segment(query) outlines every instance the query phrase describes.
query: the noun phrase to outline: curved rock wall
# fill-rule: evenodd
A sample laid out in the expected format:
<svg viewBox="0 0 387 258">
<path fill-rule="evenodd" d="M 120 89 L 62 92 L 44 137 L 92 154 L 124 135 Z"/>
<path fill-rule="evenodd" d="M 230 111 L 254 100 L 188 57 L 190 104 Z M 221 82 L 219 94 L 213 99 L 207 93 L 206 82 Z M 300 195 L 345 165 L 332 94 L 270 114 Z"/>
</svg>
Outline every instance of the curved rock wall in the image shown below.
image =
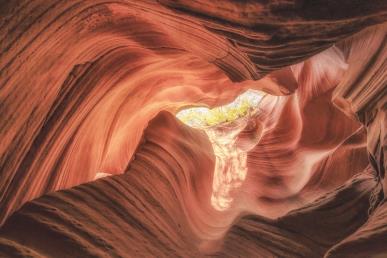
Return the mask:
<svg viewBox="0 0 387 258">
<path fill-rule="evenodd" d="M 1 6 L 5 14 L 2 19 L 1 84 L 2 121 L 1 168 L 4 176 L 0 183 L 1 192 L 2 220 L 13 210 L 24 202 L 49 191 L 65 188 L 93 179 L 97 172 L 122 173 L 136 146 L 146 123 L 161 109 L 176 109 L 180 106 L 196 103 L 214 105 L 230 99 L 243 89 L 244 85 L 235 85 L 232 89 L 230 80 L 214 66 L 207 63 L 223 44 L 221 39 L 206 38 L 214 44 L 209 54 L 196 50 L 201 59 L 189 53 L 177 40 L 189 42 L 197 49 L 208 49 L 199 37 L 187 32 L 187 27 L 177 25 L 178 21 L 171 13 L 152 2 L 137 3 L 125 1 L 115 3 L 90 1 L 67 2 L 61 1 L 28 1 L 24 2 L 8 2 Z M 222 92 L 215 85 L 230 89 Z M 161 20 L 168 23 L 160 28 Z M 77 173 L 81 168 L 84 173 Z"/>
<path fill-rule="evenodd" d="M 5 255 L 34 256 L 79 255 L 92 256 L 138 254 L 160 256 L 199 256 L 206 252 L 232 257 L 238 254 L 272 256 L 343 257 L 352 252 L 360 256 L 368 252 L 367 247 L 372 245 L 375 255 L 386 251 L 381 244 L 386 239 L 384 201 L 387 192 L 386 167 L 386 36 L 387 2 L 383 0 L 367 1 L 243 1 L 95 0 L 19 0 L 0 2 L 0 224 L 25 203 L 47 193 L 89 182 L 102 175 L 117 175 L 61 192 L 51 194 L 26 205 L 12 216 L 1 230 L 1 252 Z M 183 106 L 200 105 L 214 106 L 226 103 L 249 87 L 270 93 L 262 103 L 260 112 L 253 124 L 262 130 L 261 140 L 247 155 L 247 176 L 236 192 L 235 205 L 221 214 L 210 207 L 214 160 L 211 146 L 203 133 L 184 127 L 164 113 L 154 118 L 163 109 L 175 114 Z M 298 214 L 317 214 L 330 225 L 349 224 L 334 232 L 339 227 L 318 228 Z M 138 243 L 127 236 L 133 229 L 141 237 Z M 59 238 L 52 246 L 42 245 L 44 236 L 49 240 Z M 43 230 L 42 239 L 34 238 L 33 230 Z M 151 229 L 141 228 L 143 219 L 152 224 Z M 247 129 L 238 136 L 248 138 L 253 131 Z M 136 198 L 140 198 L 148 208 L 139 208 Z M 266 247 L 265 238 L 273 240 L 273 246 Z M 28 229 L 22 238 L 20 224 Z M 153 208 L 165 210 L 165 216 L 156 212 Z M 101 207 L 106 214 L 99 214 L 96 207 Z M 160 219 L 160 228 L 151 223 Z M 356 174 L 355 179 L 337 189 Z M 156 217 L 141 217 L 149 212 Z M 128 242 L 138 245 L 130 250 Z M 130 189 L 137 192 L 125 196 Z M 129 219 L 123 215 L 138 216 Z M 110 215 L 118 220 L 108 220 Z"/>
<path fill-rule="evenodd" d="M 7 221 L 0 231 L 0 249 L 4 257 L 23 256 L 23 252 L 33 257 L 104 257 L 199 257 L 210 256 L 234 257 L 239 255 L 245 257 L 322 257 L 326 251 L 352 233 L 366 221 L 370 205 L 369 199 L 378 183 L 373 176 L 367 172 L 350 180 L 340 188 L 308 205 L 275 220 L 271 220 L 257 215 L 243 216 L 232 211 L 223 212 L 215 211 L 210 202 L 212 173 L 216 157 L 209 151 L 211 145 L 204 133 L 186 127 L 175 120 L 171 114 L 163 112 L 153 119 L 145 131 L 141 142 L 125 174 L 107 177 L 69 189 L 49 194 L 26 204 Z M 168 135 L 179 136 L 172 140 Z M 377 248 L 384 248 L 379 243 Z"/>
</svg>

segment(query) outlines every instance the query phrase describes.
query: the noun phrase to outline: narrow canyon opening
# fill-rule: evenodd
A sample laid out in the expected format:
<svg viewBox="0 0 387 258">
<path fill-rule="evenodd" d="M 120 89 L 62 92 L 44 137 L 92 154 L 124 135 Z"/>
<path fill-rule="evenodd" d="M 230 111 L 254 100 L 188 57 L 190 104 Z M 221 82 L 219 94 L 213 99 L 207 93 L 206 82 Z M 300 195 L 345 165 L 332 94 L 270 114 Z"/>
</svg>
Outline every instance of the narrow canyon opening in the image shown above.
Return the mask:
<svg viewBox="0 0 387 258">
<path fill-rule="evenodd" d="M 258 142 L 261 135 L 262 128 L 256 123 L 256 117 L 259 110 L 259 103 L 265 94 L 258 91 L 248 90 L 238 96 L 234 101 L 226 105 L 210 109 L 203 107 L 195 107 L 183 109 L 176 114 L 177 118 L 191 127 L 204 131 L 208 137 L 211 143 L 214 154 L 216 158 L 212 185 L 211 204 L 216 210 L 221 211 L 228 209 L 232 203 L 236 191 L 242 186 L 247 174 L 247 152 L 253 148 Z M 251 134 L 246 137 L 240 137 L 242 131 Z"/>
<path fill-rule="evenodd" d="M 383 0 L 338 1 L 334 0 L 314 1 L 282 0 L 278 1 L 134 0 L 107 1 L 103 0 L 24 0 L 0 1 L 0 257 L 275 257 L 286 258 L 385 257 L 387 253 L 386 157 L 387 61 L 387 2 Z"/>
</svg>

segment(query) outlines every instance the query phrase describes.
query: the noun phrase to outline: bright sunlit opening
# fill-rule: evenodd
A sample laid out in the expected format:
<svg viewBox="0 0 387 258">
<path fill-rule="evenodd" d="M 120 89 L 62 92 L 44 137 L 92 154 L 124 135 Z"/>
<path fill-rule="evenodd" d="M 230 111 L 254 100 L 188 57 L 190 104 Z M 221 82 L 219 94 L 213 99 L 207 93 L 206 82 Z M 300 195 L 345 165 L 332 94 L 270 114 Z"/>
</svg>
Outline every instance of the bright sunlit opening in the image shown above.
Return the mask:
<svg viewBox="0 0 387 258">
<path fill-rule="evenodd" d="M 255 90 L 248 90 L 239 96 L 232 102 L 226 105 L 218 107 L 211 109 L 204 107 L 200 107 L 188 108 L 181 111 L 177 113 L 176 117 L 183 122 L 188 125 L 195 128 L 203 128 L 215 126 L 225 123 L 234 121 L 238 119 L 246 116 L 252 112 L 256 111 L 257 107 L 264 96 L 263 92 Z"/>
<path fill-rule="evenodd" d="M 233 202 L 233 192 L 241 187 L 246 177 L 247 171 L 247 150 L 238 145 L 236 140 L 240 132 L 247 126 L 249 119 L 255 115 L 259 109 L 259 105 L 264 95 L 261 91 L 248 90 L 236 98 L 233 102 L 223 106 L 210 109 L 203 107 L 188 108 L 179 112 L 176 116 L 183 122 L 191 127 L 201 129 L 205 131 L 212 145 L 216 159 L 213 177 L 212 187 L 211 204 L 213 208 L 219 211 L 224 211 L 228 209 Z"/>
</svg>

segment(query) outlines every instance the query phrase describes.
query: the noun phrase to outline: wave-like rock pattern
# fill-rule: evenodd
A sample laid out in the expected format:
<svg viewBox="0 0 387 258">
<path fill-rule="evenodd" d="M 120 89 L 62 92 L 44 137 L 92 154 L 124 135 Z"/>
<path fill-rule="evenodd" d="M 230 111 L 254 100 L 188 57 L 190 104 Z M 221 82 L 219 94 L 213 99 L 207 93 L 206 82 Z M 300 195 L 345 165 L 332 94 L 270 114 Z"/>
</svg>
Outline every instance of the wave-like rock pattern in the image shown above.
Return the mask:
<svg viewBox="0 0 387 258">
<path fill-rule="evenodd" d="M 387 2 L 383 0 L 337 1 L 258 1 L 113 0 L 26 0 L 0 1 L 0 224 L 6 223 L 1 229 L 0 250 L 3 256 L 37 257 L 80 256 L 200 256 L 207 254 L 229 257 L 241 256 L 286 257 L 344 257 L 350 255 L 383 256 L 386 252 L 383 244 L 386 237 L 385 198 L 387 194 L 386 164 L 387 54 L 386 49 Z M 247 88 L 259 89 L 271 94 L 266 96 L 255 119 L 253 130 L 245 128 L 238 137 L 241 143 L 259 131 L 259 141 L 247 156 L 247 176 L 236 192 L 233 207 L 221 213 L 213 209 L 210 202 L 215 158 L 210 143 L 203 133 L 184 127 L 166 112 L 154 117 L 163 109 L 175 114 L 182 107 L 194 105 L 216 106 L 230 101 Z M 107 175 L 113 176 L 71 188 Z M 313 218 L 322 218 L 318 227 Z"/>
<path fill-rule="evenodd" d="M 369 199 L 377 184 L 373 176 L 369 173 L 365 173 L 349 181 L 343 186 L 303 208 L 294 211 L 276 220 L 272 220 L 259 216 L 244 216 L 236 218 L 229 232 L 224 231 L 230 227 L 230 222 L 235 219 L 235 214 L 219 212 L 213 209 L 210 204 L 211 184 L 212 171 L 207 168 L 214 165 L 214 156 L 201 147 L 211 147 L 203 132 L 187 128 L 175 120 L 173 116 L 165 112 L 160 114 L 149 124 L 126 174 L 107 177 L 69 189 L 49 194 L 26 204 L 7 221 L 0 231 L 0 249 L 3 256 L 8 257 L 25 256 L 40 257 L 201 257 L 205 255 L 227 257 L 320 257 L 331 247 L 360 227 L 367 220 L 370 204 Z M 170 140 L 164 136 L 169 134 L 185 136 Z M 223 241 L 219 231 L 226 232 Z M 374 214 L 379 217 L 385 214 Z"/>
<path fill-rule="evenodd" d="M 171 115 L 160 114 L 147 129 L 127 172 L 122 175 L 107 177 L 88 184 L 84 184 L 71 189 L 52 193 L 26 205 L 6 223 L 2 229 L 2 237 L 8 240 L 2 240 L 2 247 L 12 241 L 31 249 L 43 256 L 56 257 L 178 257 L 195 257 L 199 254 L 194 244 L 199 241 L 190 228 L 184 198 L 193 198 L 209 194 L 204 181 L 209 186 L 211 173 L 206 168 L 214 162 L 212 153 L 203 153 L 201 147 L 211 145 L 201 132 L 184 131 L 186 142 L 182 139 L 175 141 L 165 137 L 159 133 L 179 133 L 182 125 L 172 124 L 174 119 Z M 20 251 L 17 245 L 12 245 L 15 249 L 11 252 L 3 248 L 3 255 L 11 257 Z M 187 142 L 193 147 L 198 145 L 198 149 L 187 148 Z M 39 237 L 32 237 L 39 231 Z M 193 173 L 201 173 L 195 177 Z M 196 163 L 196 159 L 203 162 Z M 21 234 L 20 230 L 26 233 Z"/>
<path fill-rule="evenodd" d="M 159 0 L 167 6 L 201 21 L 208 29 L 227 38 L 241 51 L 245 53 L 253 63 L 260 74 L 266 73 L 301 61 L 329 47 L 334 43 L 365 27 L 385 21 L 387 17 L 387 2 L 382 0 L 370 2 L 366 0 L 356 1 L 338 1 L 332 0 L 306 1 L 294 0 L 264 1 L 237 1 L 219 0 L 209 2 L 205 0 Z"/>
<path fill-rule="evenodd" d="M 177 26 L 179 20 L 152 1 L 141 2 L 129 1 L 108 2 L 104 1 L 36 1 L 8 2 L 1 5 L 2 12 L 0 73 L 1 101 L 1 170 L 4 174 L 0 183 L 1 193 L 1 221 L 23 203 L 46 192 L 70 187 L 93 179 L 97 172 L 122 173 L 136 146 L 146 123 L 161 109 L 176 109 L 182 105 L 197 103 L 213 105 L 230 99 L 244 88 L 237 86 L 221 93 L 213 84 L 231 85 L 229 79 L 214 66 L 204 61 L 213 58 L 208 56 L 201 59 L 188 53 L 177 41 L 181 39 L 194 44 L 201 38 L 187 32 L 197 25 L 187 21 L 186 27 Z M 222 39 L 206 39 L 206 50 L 209 41 L 214 43 L 214 48 L 223 48 Z M 217 51 L 213 49 L 206 54 L 202 51 L 195 51 L 205 55 L 217 55 Z M 86 153 L 84 149 L 93 150 Z"/>
<path fill-rule="evenodd" d="M 368 220 L 367 223 L 354 233 L 334 247 L 327 253 L 326 257 L 338 257 L 342 258 L 350 256 L 351 257 L 383 257 L 387 252 L 387 248 L 385 244 L 387 237 L 387 228 L 386 223 L 387 209 L 385 201 L 380 207 L 378 207 Z"/>
<path fill-rule="evenodd" d="M 292 212 L 278 219 L 273 221 L 257 216 L 248 216 L 244 217 L 233 226 L 225 238 L 224 248 L 221 252 L 221 256 L 228 257 L 324 257 L 328 249 L 330 248 L 353 232 L 365 222 L 368 217 L 369 199 L 377 181 L 369 176 L 363 176 L 349 181 L 342 187 L 338 189 L 307 206 Z M 381 242 L 376 243 L 385 251 Z M 349 257 L 355 253 L 349 252 Z M 373 253 L 369 250 L 368 255 Z"/>
</svg>

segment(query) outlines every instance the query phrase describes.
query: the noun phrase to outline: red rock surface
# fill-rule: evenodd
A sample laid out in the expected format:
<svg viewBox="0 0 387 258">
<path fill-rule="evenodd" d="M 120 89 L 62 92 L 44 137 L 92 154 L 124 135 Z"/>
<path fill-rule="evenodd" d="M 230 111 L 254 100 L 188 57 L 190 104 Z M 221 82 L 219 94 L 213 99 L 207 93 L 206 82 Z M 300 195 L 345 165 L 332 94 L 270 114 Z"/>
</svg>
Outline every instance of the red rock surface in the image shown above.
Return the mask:
<svg viewBox="0 0 387 258">
<path fill-rule="evenodd" d="M 270 1 L 180 0 L 111 1 L 97 0 L 26 0 L 0 1 L 0 225 L 0 254 L 6 257 L 197 257 L 208 255 L 227 257 L 382 257 L 386 255 L 387 225 L 385 198 L 387 191 L 386 167 L 387 51 L 387 2 L 383 0 Z M 268 93 L 261 104 L 259 113 L 238 136 L 236 143 L 247 148 L 247 173 L 242 185 L 233 191 L 234 201 L 230 208 L 220 213 L 211 206 L 212 183 L 215 163 L 213 148 L 205 133 L 188 127 L 177 121 L 173 115 L 183 107 L 195 105 L 217 106 L 229 102 L 249 87 Z"/>
<path fill-rule="evenodd" d="M 49 194 L 26 204 L 7 221 L 0 232 L 0 245 L 4 255 L 16 256 L 27 248 L 47 257 L 91 257 L 95 256 L 150 257 L 200 257 L 207 253 L 224 257 L 272 257 L 320 257 L 330 248 L 360 227 L 368 219 L 369 199 L 378 182 L 368 173 L 356 177 L 327 195 L 304 207 L 277 219 L 273 220 L 257 215 L 240 216 L 236 217 L 234 211 L 219 212 L 213 209 L 210 202 L 212 171 L 214 157 L 212 153 L 207 151 L 211 146 L 204 133 L 186 127 L 178 123 L 170 114 L 163 112 L 150 122 L 126 173 L 101 179 L 69 189 Z M 170 141 L 167 135 L 179 135 L 183 136 Z M 22 248 L 12 243 L 22 243 Z M 219 242 L 224 234 L 224 243 Z M 232 227 L 228 230 L 232 221 Z"/>
</svg>

